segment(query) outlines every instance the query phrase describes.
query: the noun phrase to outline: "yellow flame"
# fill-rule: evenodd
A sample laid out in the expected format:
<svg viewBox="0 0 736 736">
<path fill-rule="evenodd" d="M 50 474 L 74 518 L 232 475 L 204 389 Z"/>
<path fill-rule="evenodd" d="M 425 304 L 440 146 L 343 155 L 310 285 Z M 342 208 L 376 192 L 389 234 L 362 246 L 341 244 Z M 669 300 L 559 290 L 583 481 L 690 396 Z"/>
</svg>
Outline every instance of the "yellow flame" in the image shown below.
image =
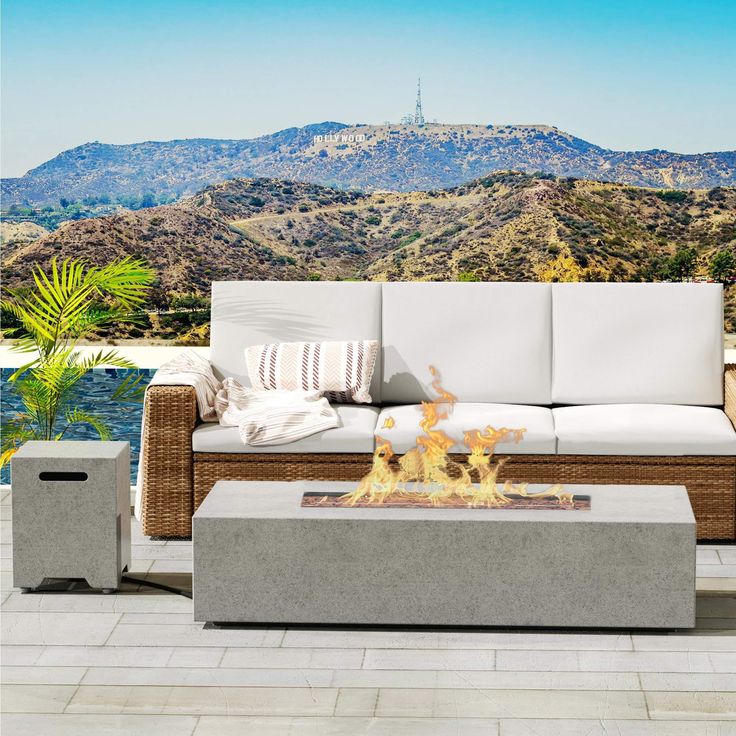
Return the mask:
<svg viewBox="0 0 736 736">
<path fill-rule="evenodd" d="M 417 497 L 439 506 L 459 499 L 470 507 L 498 507 L 511 503 L 507 495 L 513 493 L 530 499 L 556 497 L 562 505 L 572 505 L 572 493 L 564 492 L 559 484 L 533 495 L 527 492 L 527 484 L 513 484 L 507 480 L 500 488 L 497 482 L 498 474 L 506 460 L 491 462 L 497 443 L 507 441 L 521 442 L 526 429 L 520 428 L 494 428 L 488 425 L 484 430 L 474 429 L 465 431 L 463 441 L 468 451 L 465 464 L 452 460 L 448 453 L 455 443 L 445 432 L 437 428 L 439 422 L 448 417 L 458 399 L 442 387 L 438 371 L 431 365 L 429 369 L 432 379 L 432 387 L 439 396 L 433 401 L 421 402 L 422 417 L 418 425 L 423 432 L 416 439 L 416 446 L 392 463 L 394 452 L 390 441 L 378 436 L 371 469 L 361 480 L 355 490 L 341 497 L 347 505 L 382 504 L 390 497 L 403 496 Z M 383 429 L 391 429 L 396 424 L 392 416 L 384 420 Z M 421 490 L 411 491 L 406 489 L 406 483 L 417 483 Z M 478 482 L 473 483 L 473 475 L 477 476 Z"/>
</svg>

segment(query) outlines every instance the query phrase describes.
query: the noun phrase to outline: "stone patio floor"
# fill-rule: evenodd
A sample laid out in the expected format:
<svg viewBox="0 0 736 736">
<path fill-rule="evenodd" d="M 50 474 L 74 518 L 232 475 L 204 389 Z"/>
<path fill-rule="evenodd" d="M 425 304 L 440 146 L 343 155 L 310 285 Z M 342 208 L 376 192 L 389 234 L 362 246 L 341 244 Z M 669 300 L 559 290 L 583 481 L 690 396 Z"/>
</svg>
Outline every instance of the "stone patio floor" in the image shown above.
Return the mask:
<svg viewBox="0 0 736 736">
<path fill-rule="evenodd" d="M 22 594 L 12 587 L 10 493 L 1 491 L 2 621 L 2 736 L 30 735 L 151 734 L 158 736 L 298 735 L 451 736 L 724 736 L 736 733 L 736 546 L 701 545 L 698 549 L 698 626 L 692 633 L 541 631 L 457 631 L 278 628 L 205 628 L 192 620 L 190 599 L 126 583 L 119 594 L 107 596 L 89 591 Z M 133 575 L 184 588 L 191 586 L 191 542 L 150 541 L 133 521 Z"/>
</svg>

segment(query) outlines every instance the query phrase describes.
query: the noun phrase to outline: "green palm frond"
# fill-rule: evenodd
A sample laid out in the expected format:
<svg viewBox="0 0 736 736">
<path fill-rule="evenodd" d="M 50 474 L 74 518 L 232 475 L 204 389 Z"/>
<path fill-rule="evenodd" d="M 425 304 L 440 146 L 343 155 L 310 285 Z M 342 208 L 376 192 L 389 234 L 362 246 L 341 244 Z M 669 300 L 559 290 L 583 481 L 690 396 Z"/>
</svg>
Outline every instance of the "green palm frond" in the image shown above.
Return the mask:
<svg viewBox="0 0 736 736">
<path fill-rule="evenodd" d="M 88 412 L 76 408 L 68 410 L 65 414 L 67 425 L 62 432 L 56 435 L 55 439 L 60 440 L 64 435 L 68 428 L 76 424 L 87 424 L 93 428 L 97 433 L 100 440 L 109 440 L 111 436 L 109 428 L 104 420 Z"/>
<path fill-rule="evenodd" d="M 1 446 L 10 453 L 27 439 L 60 439 L 66 431 L 55 430 L 58 417 L 65 416 L 68 427 L 77 424 L 89 424 L 102 439 L 111 436 L 108 427 L 99 417 L 72 406 L 81 380 L 88 371 L 102 365 L 134 369 L 134 364 L 114 350 L 102 350 L 84 357 L 76 347 L 78 340 L 93 331 L 118 322 L 138 320 L 147 290 L 155 274 L 142 260 L 126 257 L 103 267 L 91 266 L 76 260 L 52 261 L 47 272 L 39 266 L 33 269 L 34 290 L 7 290 L 8 298 L 0 301 L 0 309 L 21 326 L 8 329 L 3 334 L 14 336 L 13 350 L 22 353 L 35 353 L 35 357 L 13 373 L 9 380 L 23 403 L 24 411 L 4 423 L 3 433 L 10 444 Z M 140 393 L 139 378 L 128 377 L 113 395 L 113 399 L 136 400 Z"/>
<path fill-rule="evenodd" d="M 115 401 L 121 401 L 125 402 L 138 403 L 142 402 L 145 394 L 146 386 L 140 384 L 143 378 L 142 374 L 135 376 L 131 374 L 125 377 L 112 396 L 111 399 Z"/>
<path fill-rule="evenodd" d="M 0 469 L 8 462 L 23 443 L 30 440 L 39 439 L 38 433 L 34 425 L 34 417 L 28 414 L 21 413 L 3 423 L 2 430 L 2 441 L 0 444 Z"/>
<path fill-rule="evenodd" d="M 87 356 L 80 361 L 79 365 L 85 372 L 94 368 L 104 365 L 122 368 L 135 368 L 135 364 L 128 359 L 122 356 L 115 350 L 110 350 L 106 351 L 100 350 L 98 353 Z"/>
</svg>

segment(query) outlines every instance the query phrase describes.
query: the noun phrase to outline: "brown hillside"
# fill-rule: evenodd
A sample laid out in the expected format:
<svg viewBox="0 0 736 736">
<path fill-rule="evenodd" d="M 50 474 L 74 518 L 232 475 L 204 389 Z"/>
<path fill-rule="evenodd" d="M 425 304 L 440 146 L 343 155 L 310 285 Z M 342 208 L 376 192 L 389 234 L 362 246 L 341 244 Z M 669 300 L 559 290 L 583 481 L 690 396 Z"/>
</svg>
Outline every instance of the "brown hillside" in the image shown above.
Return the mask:
<svg viewBox="0 0 736 736">
<path fill-rule="evenodd" d="M 681 191 L 643 189 L 624 185 L 503 172 L 452 189 L 427 192 L 356 194 L 326 187 L 263 179 L 224 182 L 176 204 L 65 224 L 58 231 L 19 248 L 4 260 L 5 277 L 10 284 L 27 283 L 30 265 L 48 261 L 51 256 L 80 257 L 99 263 L 124 254 L 144 255 L 158 271 L 161 287 L 169 292 L 207 294 L 214 279 L 301 279 L 440 280 L 655 280 L 669 277 L 667 262 L 678 249 L 694 248 L 697 253 L 696 276 L 706 277 L 708 263 L 716 250 L 736 248 L 736 190 L 727 188 Z M 727 294 L 727 330 L 736 331 L 733 286 Z"/>
</svg>

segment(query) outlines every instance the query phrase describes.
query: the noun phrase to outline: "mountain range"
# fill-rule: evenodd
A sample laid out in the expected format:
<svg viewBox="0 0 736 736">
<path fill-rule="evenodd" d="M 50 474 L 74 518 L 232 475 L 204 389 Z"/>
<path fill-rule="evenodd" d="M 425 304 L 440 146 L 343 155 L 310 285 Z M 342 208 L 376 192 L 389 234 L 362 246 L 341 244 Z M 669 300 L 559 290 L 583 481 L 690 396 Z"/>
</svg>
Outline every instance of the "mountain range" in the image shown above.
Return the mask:
<svg viewBox="0 0 736 736">
<path fill-rule="evenodd" d="M 335 122 L 324 122 L 249 139 L 234 140 L 194 139 L 114 145 L 94 141 L 66 151 L 17 178 L 2 179 L 1 190 L 4 205 L 27 203 L 35 206 L 58 202 L 60 198 L 81 200 L 86 197 L 142 196 L 149 193 L 159 199 L 189 195 L 209 185 L 234 178 L 267 177 L 307 182 L 344 190 L 409 192 L 451 188 L 498 171 L 545 172 L 560 177 L 571 177 L 657 188 L 707 188 L 736 185 L 736 151 L 684 155 L 661 150 L 626 152 L 605 149 L 553 127 L 542 125 L 347 125 Z"/>
<path fill-rule="evenodd" d="M 156 270 L 158 295 L 208 295 L 212 279 L 302 280 L 306 279 L 548 281 L 583 280 L 635 281 L 668 278 L 671 259 L 679 251 L 692 253 L 694 275 L 706 276 L 709 262 L 715 252 L 736 249 L 736 189 L 660 190 L 518 172 L 498 172 L 456 187 L 432 191 L 357 193 L 336 188 L 275 179 L 239 179 L 218 184 L 169 205 L 64 223 L 58 230 L 7 249 L 2 266 L 7 286 L 28 285 L 33 264 L 46 264 L 53 257 L 74 257 L 100 264 L 122 255 L 145 257 Z M 726 309 L 726 330 L 736 332 L 736 287 L 728 286 Z M 158 330 L 154 324 L 146 335 L 181 339 L 183 334 Z"/>
</svg>

